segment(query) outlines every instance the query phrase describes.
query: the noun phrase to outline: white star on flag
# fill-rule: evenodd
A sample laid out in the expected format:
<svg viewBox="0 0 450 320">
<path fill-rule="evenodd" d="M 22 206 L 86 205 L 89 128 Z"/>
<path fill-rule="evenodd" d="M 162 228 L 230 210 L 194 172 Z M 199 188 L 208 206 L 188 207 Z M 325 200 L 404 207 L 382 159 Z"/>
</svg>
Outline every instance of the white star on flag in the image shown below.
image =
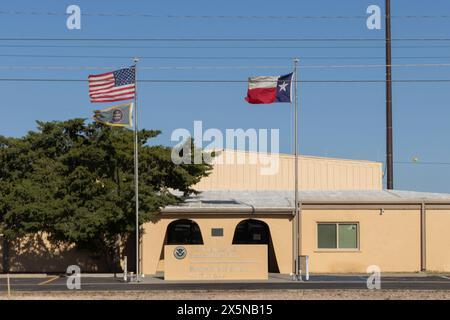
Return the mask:
<svg viewBox="0 0 450 320">
<path fill-rule="evenodd" d="M 279 85 L 280 89 L 280 91 L 286 91 L 286 87 L 289 85 L 285 82 L 282 83 L 284 84 Z"/>
</svg>

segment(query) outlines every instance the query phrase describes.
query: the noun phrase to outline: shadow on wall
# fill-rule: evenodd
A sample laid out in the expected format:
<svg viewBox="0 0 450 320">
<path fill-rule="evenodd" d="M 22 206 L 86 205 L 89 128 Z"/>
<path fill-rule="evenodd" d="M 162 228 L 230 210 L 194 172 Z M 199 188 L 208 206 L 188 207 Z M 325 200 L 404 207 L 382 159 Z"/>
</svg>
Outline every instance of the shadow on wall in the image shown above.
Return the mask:
<svg viewBox="0 0 450 320">
<path fill-rule="evenodd" d="M 21 272 L 26 273 L 65 273 L 69 265 L 76 265 L 80 267 L 82 272 L 106 272 L 112 268 L 108 268 L 108 264 L 105 258 L 100 254 L 77 248 L 74 244 L 56 243 L 50 242 L 45 234 L 41 233 L 37 233 L 14 241 L 7 242 L 5 238 L 0 240 L 0 252 L 2 256 L 2 261 L 1 272 L 6 272 L 17 273 Z"/>
<path fill-rule="evenodd" d="M 136 235 L 133 231 L 133 233 L 130 233 L 129 237 L 123 242 L 123 247 L 121 255 L 121 258 L 122 268 L 124 268 L 124 263 L 125 255 L 127 258 L 127 271 L 130 272 L 136 272 Z M 142 241 L 141 243 L 141 249 L 142 247 Z M 143 233 L 140 234 L 143 235 Z"/>
<path fill-rule="evenodd" d="M 268 271 L 271 273 L 280 273 L 273 244 L 269 225 L 261 220 L 253 219 L 247 219 L 241 221 L 236 227 L 234 232 L 233 241 L 233 245 L 258 244 L 264 244 L 268 246 Z"/>
</svg>

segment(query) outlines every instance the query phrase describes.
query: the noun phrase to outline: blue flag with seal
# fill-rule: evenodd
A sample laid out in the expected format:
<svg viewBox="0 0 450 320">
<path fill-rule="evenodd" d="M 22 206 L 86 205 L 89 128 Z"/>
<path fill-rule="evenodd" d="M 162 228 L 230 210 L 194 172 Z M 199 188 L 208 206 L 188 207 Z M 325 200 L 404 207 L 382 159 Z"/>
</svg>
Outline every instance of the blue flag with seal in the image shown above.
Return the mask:
<svg viewBox="0 0 450 320">
<path fill-rule="evenodd" d="M 106 109 L 94 111 L 93 120 L 108 125 L 113 126 L 128 127 L 132 127 L 133 112 L 134 102 L 115 106 Z"/>
</svg>

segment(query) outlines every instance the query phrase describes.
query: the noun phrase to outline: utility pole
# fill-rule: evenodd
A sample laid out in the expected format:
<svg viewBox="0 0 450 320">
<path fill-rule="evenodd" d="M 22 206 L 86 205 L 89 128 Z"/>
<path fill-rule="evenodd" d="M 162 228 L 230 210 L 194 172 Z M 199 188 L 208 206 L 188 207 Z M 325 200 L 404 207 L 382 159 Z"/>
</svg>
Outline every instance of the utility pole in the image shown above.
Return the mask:
<svg viewBox="0 0 450 320">
<path fill-rule="evenodd" d="M 390 190 L 394 189 L 393 157 L 393 145 L 392 110 L 392 63 L 391 40 L 391 19 L 390 0 L 385 0 L 385 13 L 386 35 L 386 131 L 386 153 L 387 185 L 387 189 Z"/>
</svg>

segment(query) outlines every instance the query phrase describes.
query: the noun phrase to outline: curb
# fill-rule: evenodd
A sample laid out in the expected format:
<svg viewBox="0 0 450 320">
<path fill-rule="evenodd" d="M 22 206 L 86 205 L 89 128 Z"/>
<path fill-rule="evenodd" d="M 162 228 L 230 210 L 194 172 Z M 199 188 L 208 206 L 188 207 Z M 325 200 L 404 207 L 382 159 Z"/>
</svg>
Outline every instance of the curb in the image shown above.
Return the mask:
<svg viewBox="0 0 450 320">
<path fill-rule="evenodd" d="M 46 278 L 49 276 L 46 274 L 16 274 L 13 273 L 9 274 L 10 279 L 18 278 L 22 279 L 35 278 Z M 5 279 L 7 278 L 7 274 L 0 274 L 0 279 Z"/>
</svg>

